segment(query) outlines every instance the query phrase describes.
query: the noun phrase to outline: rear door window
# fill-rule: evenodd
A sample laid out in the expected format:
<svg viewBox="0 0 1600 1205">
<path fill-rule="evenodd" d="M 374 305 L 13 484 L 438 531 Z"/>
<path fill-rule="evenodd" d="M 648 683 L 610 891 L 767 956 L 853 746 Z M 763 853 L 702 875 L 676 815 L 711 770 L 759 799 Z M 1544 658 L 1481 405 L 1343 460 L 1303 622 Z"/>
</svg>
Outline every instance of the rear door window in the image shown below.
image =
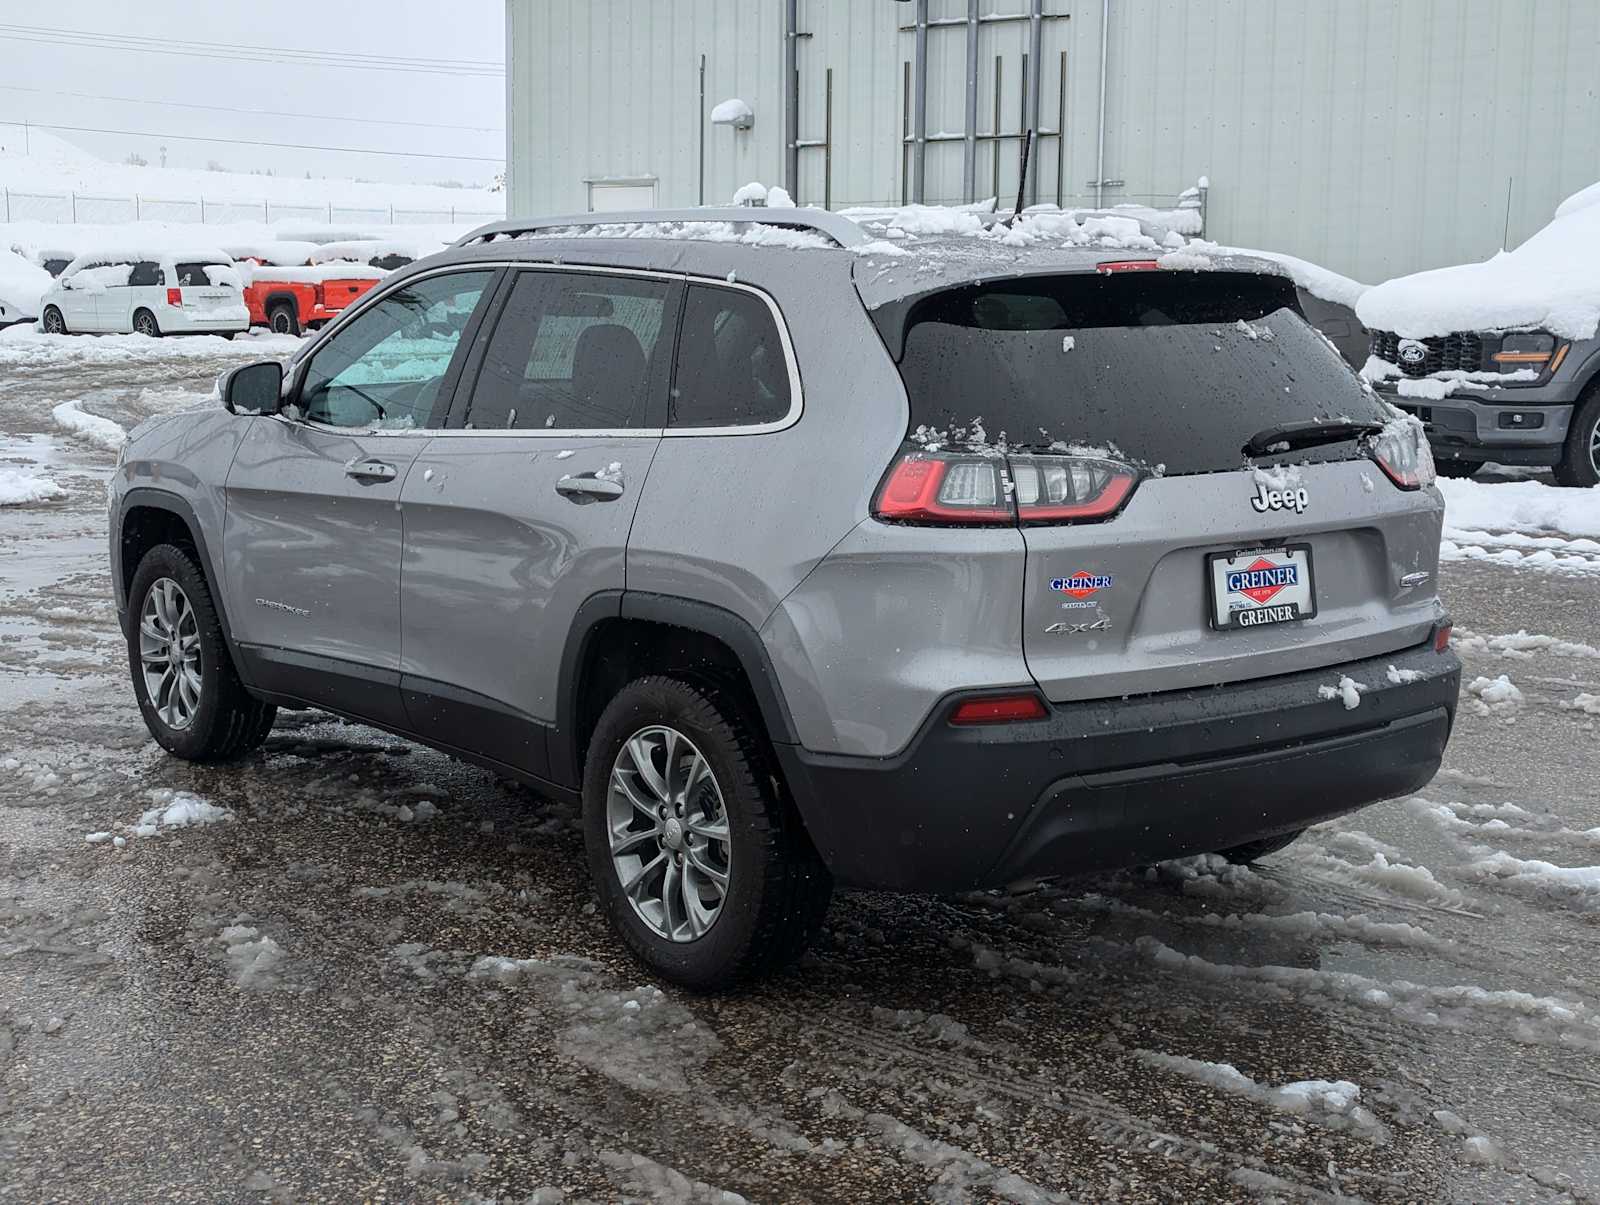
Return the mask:
<svg viewBox="0 0 1600 1205">
<path fill-rule="evenodd" d="M 912 435 L 947 442 L 1000 442 L 1016 447 L 1084 446 L 1098 448 L 1170 474 L 1238 469 L 1244 462 L 1242 447 L 1251 436 L 1272 425 L 1321 418 L 1384 422 L 1387 413 L 1339 356 L 1297 311 L 1293 285 L 1282 278 L 1244 273 L 1153 271 L 1107 275 L 1083 274 L 989 282 L 940 292 L 910 308 L 900 368 L 910 401 Z M 1351 444 L 1297 450 L 1296 459 L 1338 459 L 1356 454 Z"/>
<path fill-rule="evenodd" d="M 593 273 L 539 271 L 519 272 L 486 351 L 465 418 L 467 427 L 488 430 L 616 430 L 660 427 L 679 286 L 668 280 Z"/>
<path fill-rule="evenodd" d="M 164 283 L 164 275 L 159 265 L 152 261 L 141 261 L 132 266 L 128 282 L 129 286 L 140 287 L 159 286 Z"/>
<path fill-rule="evenodd" d="M 752 292 L 719 286 L 690 285 L 687 291 L 668 415 L 669 428 L 719 428 L 779 422 L 788 415 L 792 402 L 788 362 L 777 325 L 765 300 Z"/>
</svg>

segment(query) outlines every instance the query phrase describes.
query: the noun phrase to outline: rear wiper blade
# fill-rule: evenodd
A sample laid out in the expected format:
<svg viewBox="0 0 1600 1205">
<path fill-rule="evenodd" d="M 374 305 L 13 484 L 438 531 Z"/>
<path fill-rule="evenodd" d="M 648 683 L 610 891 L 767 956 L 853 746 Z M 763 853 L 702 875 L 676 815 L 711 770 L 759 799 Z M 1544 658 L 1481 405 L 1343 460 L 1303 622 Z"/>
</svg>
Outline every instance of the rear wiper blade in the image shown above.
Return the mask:
<svg viewBox="0 0 1600 1205">
<path fill-rule="evenodd" d="M 1347 441 L 1375 435 L 1385 429 L 1378 423 L 1345 420 L 1320 422 L 1313 420 L 1305 420 L 1268 427 L 1254 434 L 1242 447 L 1246 457 Z"/>
</svg>

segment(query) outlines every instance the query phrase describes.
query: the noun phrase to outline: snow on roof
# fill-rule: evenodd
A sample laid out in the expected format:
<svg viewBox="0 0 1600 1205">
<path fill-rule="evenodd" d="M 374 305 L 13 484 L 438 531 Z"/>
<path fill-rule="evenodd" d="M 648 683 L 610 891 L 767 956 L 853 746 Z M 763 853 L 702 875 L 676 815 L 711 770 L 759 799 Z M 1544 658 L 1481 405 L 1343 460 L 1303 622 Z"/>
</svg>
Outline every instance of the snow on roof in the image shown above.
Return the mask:
<svg viewBox="0 0 1600 1205">
<path fill-rule="evenodd" d="M 1365 326 L 1413 338 L 1447 335 L 1451 332 L 1538 328 L 1563 338 L 1588 339 L 1600 331 L 1600 186 L 1599 182 L 1565 200 L 1551 222 L 1512 251 L 1502 251 L 1486 261 L 1431 270 L 1393 279 L 1369 289 L 1359 300 L 1356 313 Z"/>
<path fill-rule="evenodd" d="M 255 260 L 267 265 L 280 266 L 304 265 L 309 262 L 318 245 L 310 242 L 268 239 L 257 239 L 229 242 L 223 248 L 236 260 Z"/>
<path fill-rule="evenodd" d="M 1221 253 L 1260 257 L 1277 263 L 1282 266 L 1293 279 L 1298 287 L 1325 301 L 1354 308 L 1357 302 L 1371 286 L 1291 255 L 1279 252 L 1259 249 L 1231 247 L 1207 243 L 1201 245 L 1212 248 Z"/>
<path fill-rule="evenodd" d="M 116 264 L 131 264 L 141 262 L 208 262 L 232 265 L 233 258 L 219 247 L 202 244 L 121 244 L 107 243 L 82 253 L 64 270 L 63 275 L 75 273 L 88 263 Z"/>
<path fill-rule="evenodd" d="M 445 244 L 429 238 L 399 238 L 391 236 L 383 238 L 372 238 L 329 242 L 312 249 L 309 258 L 310 263 L 321 263 L 336 260 L 348 260 L 364 263 L 375 258 L 399 256 L 414 260 L 434 254 L 443 249 Z"/>
<path fill-rule="evenodd" d="M 742 99 L 735 97 L 719 102 L 711 111 L 710 120 L 713 124 L 726 124 L 746 126 L 752 121 L 754 114 L 750 106 Z"/>
<path fill-rule="evenodd" d="M 347 261 L 333 261 L 311 265 L 294 265 L 259 267 L 247 264 L 240 266 L 248 282 L 293 282 L 313 284 L 337 280 L 377 280 L 388 274 L 385 270 Z"/>
</svg>

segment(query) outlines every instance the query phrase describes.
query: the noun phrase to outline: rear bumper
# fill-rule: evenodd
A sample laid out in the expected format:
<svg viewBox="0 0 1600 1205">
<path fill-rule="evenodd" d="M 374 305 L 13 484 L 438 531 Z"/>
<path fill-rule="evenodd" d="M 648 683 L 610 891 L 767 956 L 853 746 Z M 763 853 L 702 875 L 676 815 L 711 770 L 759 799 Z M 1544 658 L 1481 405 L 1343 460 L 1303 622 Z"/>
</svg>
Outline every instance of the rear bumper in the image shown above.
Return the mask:
<svg viewBox="0 0 1600 1205">
<path fill-rule="evenodd" d="M 941 705 L 905 752 L 892 759 L 843 758 L 780 745 L 779 756 L 811 837 L 836 878 L 847 886 L 939 892 L 998 886 L 1026 877 L 1109 869 L 1223 848 L 1298 828 L 1418 789 L 1435 775 L 1449 735 L 1459 692 L 1460 661 L 1427 645 L 1403 653 L 1272 679 L 1112 700 L 1058 705 L 1041 721 L 989 727 L 951 727 Z M 1317 694 L 1345 675 L 1365 688 L 1355 710 Z M 1390 682 L 1389 666 L 1421 675 L 1412 682 Z"/>
<path fill-rule="evenodd" d="M 250 312 L 242 303 L 238 306 L 220 307 L 215 309 L 199 311 L 170 306 L 162 307 L 157 314 L 157 322 L 163 334 L 233 333 L 248 330 L 250 326 Z"/>
</svg>

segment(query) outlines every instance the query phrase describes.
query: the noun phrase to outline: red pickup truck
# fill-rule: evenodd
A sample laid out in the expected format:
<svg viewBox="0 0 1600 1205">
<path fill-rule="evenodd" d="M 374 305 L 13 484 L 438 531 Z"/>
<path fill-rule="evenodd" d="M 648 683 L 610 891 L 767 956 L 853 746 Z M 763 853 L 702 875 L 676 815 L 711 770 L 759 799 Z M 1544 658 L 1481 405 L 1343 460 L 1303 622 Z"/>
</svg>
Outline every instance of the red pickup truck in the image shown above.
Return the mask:
<svg viewBox="0 0 1600 1205">
<path fill-rule="evenodd" d="M 278 333 L 298 335 L 306 330 L 316 329 L 338 315 L 343 309 L 373 287 L 386 274 L 383 270 L 351 262 L 333 262 L 320 264 L 251 266 L 245 271 L 244 297 L 253 326 L 265 326 Z"/>
</svg>

